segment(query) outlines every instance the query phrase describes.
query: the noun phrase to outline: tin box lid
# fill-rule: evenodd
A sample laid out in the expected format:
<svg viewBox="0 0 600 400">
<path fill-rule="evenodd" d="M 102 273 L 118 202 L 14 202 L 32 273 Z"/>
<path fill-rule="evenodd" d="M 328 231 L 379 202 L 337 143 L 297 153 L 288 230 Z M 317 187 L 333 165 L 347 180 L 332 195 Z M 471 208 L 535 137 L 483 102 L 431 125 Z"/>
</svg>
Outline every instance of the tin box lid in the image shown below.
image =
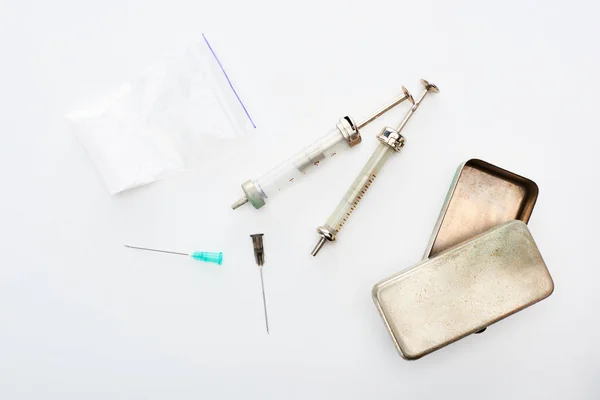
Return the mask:
<svg viewBox="0 0 600 400">
<path fill-rule="evenodd" d="M 400 354 L 407 359 L 416 359 L 486 327 L 547 297 L 552 293 L 554 286 L 552 279 L 526 224 L 521 221 L 513 220 L 498 226 L 433 258 L 426 260 L 375 285 L 372 292 L 374 300 Z"/>
</svg>

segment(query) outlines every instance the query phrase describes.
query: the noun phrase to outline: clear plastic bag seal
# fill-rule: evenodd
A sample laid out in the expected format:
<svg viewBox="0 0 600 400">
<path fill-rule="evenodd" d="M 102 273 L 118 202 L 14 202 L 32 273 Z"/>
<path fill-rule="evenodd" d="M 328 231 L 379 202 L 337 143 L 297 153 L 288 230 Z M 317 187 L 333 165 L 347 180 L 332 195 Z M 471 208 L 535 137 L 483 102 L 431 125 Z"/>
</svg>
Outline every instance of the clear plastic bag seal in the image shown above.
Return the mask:
<svg viewBox="0 0 600 400">
<path fill-rule="evenodd" d="M 189 48 L 183 57 L 166 59 L 144 70 L 136 80 L 123 86 L 118 90 L 91 107 L 87 107 L 67 115 L 75 133 L 82 143 L 101 175 L 110 193 L 114 194 L 168 177 L 187 169 L 200 167 L 205 159 L 211 154 L 225 150 L 231 141 L 247 134 L 255 125 L 205 36 L 204 41 L 197 43 Z"/>
</svg>

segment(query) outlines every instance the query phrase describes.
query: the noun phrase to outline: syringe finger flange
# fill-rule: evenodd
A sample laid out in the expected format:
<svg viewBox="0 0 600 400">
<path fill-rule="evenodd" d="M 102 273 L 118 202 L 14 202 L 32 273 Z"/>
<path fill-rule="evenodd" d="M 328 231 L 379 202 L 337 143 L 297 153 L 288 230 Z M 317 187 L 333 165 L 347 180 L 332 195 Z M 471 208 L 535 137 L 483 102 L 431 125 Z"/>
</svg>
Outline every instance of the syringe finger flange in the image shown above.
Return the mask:
<svg viewBox="0 0 600 400">
<path fill-rule="evenodd" d="M 352 147 L 360 143 L 362 140 L 360 133 L 355 123 L 351 117 L 345 116 L 346 117 L 340 118 L 336 126 L 350 147 Z"/>
<path fill-rule="evenodd" d="M 380 142 L 389 146 L 397 152 L 401 151 L 405 144 L 405 139 L 403 135 L 402 135 L 396 130 L 390 127 L 385 127 L 377 137 Z"/>
</svg>

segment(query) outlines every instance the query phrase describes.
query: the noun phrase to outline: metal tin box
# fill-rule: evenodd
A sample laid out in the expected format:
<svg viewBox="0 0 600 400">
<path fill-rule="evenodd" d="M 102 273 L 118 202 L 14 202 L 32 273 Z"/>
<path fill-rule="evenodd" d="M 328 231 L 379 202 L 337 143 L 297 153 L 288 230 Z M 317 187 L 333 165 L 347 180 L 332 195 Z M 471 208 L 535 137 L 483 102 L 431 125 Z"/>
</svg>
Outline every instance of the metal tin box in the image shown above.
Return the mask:
<svg viewBox="0 0 600 400">
<path fill-rule="evenodd" d="M 516 219 L 527 223 L 533 210 L 539 191 L 537 185 L 533 181 L 478 159 L 471 159 L 461 165 L 456 172 L 424 256 L 425 259 L 432 257 L 489 229 L 505 222 Z"/>
<path fill-rule="evenodd" d="M 549 296 L 553 292 L 554 284 L 537 247 L 525 223 L 516 220 L 505 223 L 453 248 L 382 281 L 374 286 L 372 294 L 377 307 L 400 354 L 407 359 L 416 359 L 488 326 Z"/>
</svg>

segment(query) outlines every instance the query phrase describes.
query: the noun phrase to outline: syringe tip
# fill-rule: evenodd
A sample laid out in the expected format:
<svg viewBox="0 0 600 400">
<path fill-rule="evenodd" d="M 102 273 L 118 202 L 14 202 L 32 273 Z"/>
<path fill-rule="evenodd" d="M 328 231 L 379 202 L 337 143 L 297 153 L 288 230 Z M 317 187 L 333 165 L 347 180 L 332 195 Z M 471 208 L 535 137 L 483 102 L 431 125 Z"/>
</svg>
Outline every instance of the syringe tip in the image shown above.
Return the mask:
<svg viewBox="0 0 600 400">
<path fill-rule="evenodd" d="M 240 207 L 248 202 L 248 198 L 244 196 L 239 199 L 231 206 L 233 210 L 234 210 Z"/>
<path fill-rule="evenodd" d="M 319 241 L 311 253 L 312 256 L 316 256 L 317 254 L 323 246 L 326 241 L 326 238 L 323 236 L 322 235 Z"/>
</svg>

